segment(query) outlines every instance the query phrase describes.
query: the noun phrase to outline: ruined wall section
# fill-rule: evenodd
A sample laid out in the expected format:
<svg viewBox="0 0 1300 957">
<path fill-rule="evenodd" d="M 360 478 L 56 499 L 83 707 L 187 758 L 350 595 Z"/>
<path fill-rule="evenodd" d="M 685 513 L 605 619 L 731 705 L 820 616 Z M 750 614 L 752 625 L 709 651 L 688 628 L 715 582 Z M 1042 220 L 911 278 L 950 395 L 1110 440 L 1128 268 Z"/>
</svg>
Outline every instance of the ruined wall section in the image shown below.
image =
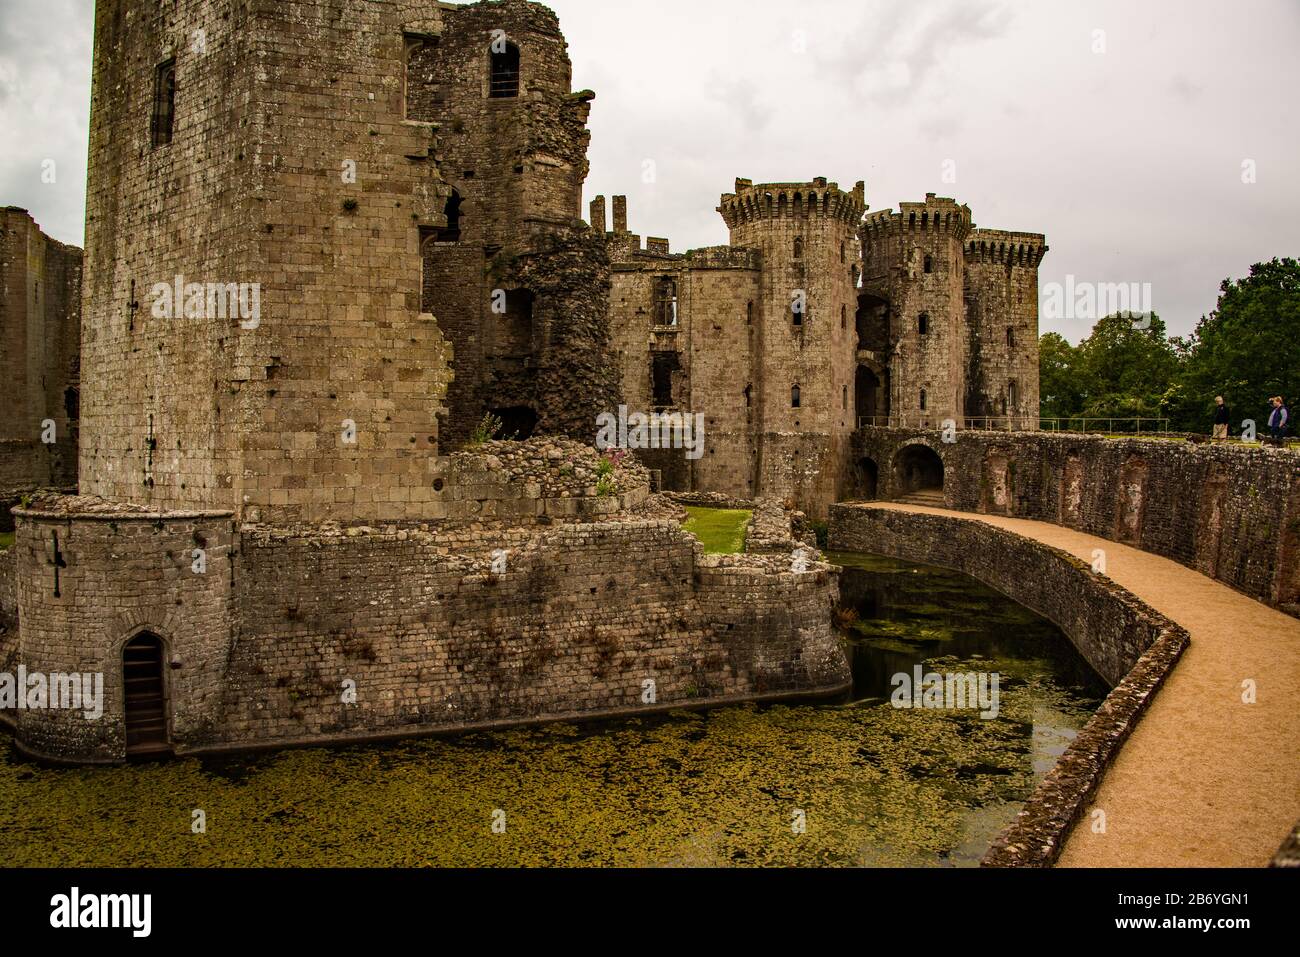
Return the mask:
<svg viewBox="0 0 1300 957">
<path fill-rule="evenodd" d="M 965 317 L 967 329 L 965 413 L 971 417 L 1009 417 L 1013 427 L 1036 429 L 1039 412 L 1039 301 L 1038 268 L 1048 249 L 1043 235 L 980 229 L 971 231 L 965 245 Z"/>
<path fill-rule="evenodd" d="M 418 114 L 431 120 L 438 131 L 437 166 L 453 192 L 459 217 L 455 230 L 425 232 L 423 307 L 437 316 L 452 341 L 455 355 L 444 426 L 453 445 L 463 441 L 488 411 L 522 406 L 532 411 L 538 431 L 576 435 L 594 430 L 594 407 L 605 408 L 618 391 L 609 347 L 607 267 L 600 243 L 589 240 L 580 218 L 581 189 L 587 173 L 589 91 L 572 92 L 567 46 L 554 13 L 541 5 L 512 0 L 442 9 L 440 34 L 420 50 L 428 60 L 421 73 L 437 93 L 417 103 Z M 500 51 L 508 44 L 519 54 L 518 95 L 492 96 L 493 41 Z M 509 315 L 493 309 L 494 296 L 510 296 Z M 545 256 L 554 257 L 553 269 L 542 264 Z M 503 336 L 503 325 L 520 325 Z"/>
<path fill-rule="evenodd" d="M 540 432 L 567 436 L 590 443 L 594 442 L 599 414 L 617 411 L 620 400 L 619 370 L 614 360 L 609 321 L 610 298 L 609 265 L 603 241 L 594 231 L 580 228 L 557 229 L 538 237 L 517 263 L 516 274 L 521 285 L 535 295 L 533 318 L 541 346 L 538 358 L 534 402 Z"/>
<path fill-rule="evenodd" d="M 0 406 L 7 412 L 0 424 L 0 489 L 10 490 L 40 486 L 76 485 L 79 388 L 80 299 L 82 250 L 49 239 L 25 210 L 8 207 L 0 209 L 0 364 Z M 44 421 L 54 421 L 53 443 L 43 442 Z M 7 515 L 0 518 L 0 528 L 9 527 Z"/>
<path fill-rule="evenodd" d="M 706 444 L 700 459 L 687 459 L 684 450 L 670 449 L 638 453 L 643 462 L 661 473 L 664 488 L 683 491 L 702 487 L 746 498 L 754 493 L 761 356 L 758 346 L 761 254 L 756 250 L 724 246 L 693 250 L 677 256 L 663 251 L 663 241 L 649 239 L 644 250 L 637 236 L 619 231 L 607 237 L 612 263 L 611 324 L 615 339 L 615 353 L 622 372 L 623 399 L 631 412 L 665 411 L 704 415 Z M 664 279 L 672 280 L 676 294 L 676 324 L 659 323 L 656 304 L 657 285 Z M 671 403 L 661 403 L 655 389 L 655 362 L 674 369 L 668 375 Z M 602 197 L 593 202 L 593 219 L 601 219 Z"/>
<path fill-rule="evenodd" d="M 971 227 L 970 208 L 931 193 L 920 203 L 902 203 L 898 212 L 886 210 L 868 215 L 861 231 L 864 263 L 863 291 L 886 301 L 890 307 L 890 413 L 898 422 L 936 426 L 947 418 L 962 419 L 965 400 L 965 353 L 968 344 L 965 325 L 963 244 Z"/>
<path fill-rule="evenodd" d="M 838 692 L 848 683 L 848 664 L 830 626 L 835 570 L 817 563 L 796 576 L 786 561 L 740 556 L 713 560 L 675 520 L 657 517 L 647 500 L 643 472 L 633 465 L 615 474 L 621 494 L 605 497 L 580 485 L 595 480 L 591 450 L 571 475 L 562 459 L 519 452 L 515 443 L 493 443 L 482 453 L 454 455 L 444 478 L 445 523 L 235 525 L 228 513 L 153 513 L 87 498 L 39 500 L 19 512 L 17 593 L 24 627 L 17 646 L 0 634 L 0 653 L 33 671 L 103 671 L 107 706 L 98 721 L 59 711 L 22 712 L 16 730 L 21 747 L 48 757 L 80 762 L 123 759 L 122 644 L 145 629 L 163 638 L 169 740 L 178 753 L 331 740 L 343 741 L 563 718 L 589 718 L 780 696 Z M 194 548 L 206 549 L 206 572 L 194 572 Z M 653 700 L 645 699 L 646 680 L 655 682 Z M 356 701 L 344 700 L 351 681 Z"/>
</svg>

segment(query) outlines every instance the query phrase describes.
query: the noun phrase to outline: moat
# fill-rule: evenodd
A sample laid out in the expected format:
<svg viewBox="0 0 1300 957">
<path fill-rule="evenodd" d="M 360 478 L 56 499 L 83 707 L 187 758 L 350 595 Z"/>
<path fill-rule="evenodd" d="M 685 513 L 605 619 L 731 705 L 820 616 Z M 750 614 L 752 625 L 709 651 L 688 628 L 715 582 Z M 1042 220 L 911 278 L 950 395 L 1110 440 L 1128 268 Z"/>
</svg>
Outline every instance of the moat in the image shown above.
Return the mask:
<svg viewBox="0 0 1300 957">
<path fill-rule="evenodd" d="M 18 757 L 7 734 L 0 741 L 0 848 L 12 866 L 585 866 L 973 866 L 1097 707 L 1107 690 L 1056 627 L 978 583 L 955 573 L 868 556 L 832 553 L 831 560 L 846 567 L 841 583 L 843 605 L 857 615 L 840 615 L 853 665 L 855 689 L 849 700 L 672 714 L 665 717 L 418 740 L 396 745 L 286 751 L 229 759 L 192 759 L 100 769 L 54 769 Z M 888 703 L 891 676 L 920 664 L 933 671 L 998 672 L 1000 717 L 982 721 L 975 711 L 897 710 Z M 205 833 L 191 833 L 194 810 L 203 810 Z"/>
</svg>

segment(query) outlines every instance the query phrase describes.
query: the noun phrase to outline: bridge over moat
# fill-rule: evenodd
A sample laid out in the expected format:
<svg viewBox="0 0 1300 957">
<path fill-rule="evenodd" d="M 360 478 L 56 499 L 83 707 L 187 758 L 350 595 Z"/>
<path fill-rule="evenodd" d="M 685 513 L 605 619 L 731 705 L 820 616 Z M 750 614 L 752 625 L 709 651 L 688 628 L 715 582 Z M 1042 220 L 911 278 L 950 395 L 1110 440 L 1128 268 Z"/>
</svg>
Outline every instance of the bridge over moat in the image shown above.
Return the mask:
<svg viewBox="0 0 1300 957">
<path fill-rule="evenodd" d="M 1187 634 L 1185 650 L 1165 655 L 1165 673 L 1139 690 L 1127 729 L 1089 736 L 1088 728 L 1058 765 L 1070 765 L 1077 794 L 1048 793 L 1039 817 L 1048 824 L 1037 861 L 1008 860 L 995 844 L 995 863 L 1056 862 L 1060 866 L 1264 866 L 1300 815 L 1300 711 L 1295 690 L 1300 684 L 1300 622 L 1174 561 L 1076 529 L 1005 515 L 980 515 L 895 503 L 837 506 L 832 510 L 831 545 L 837 548 L 863 547 L 869 541 L 882 553 L 913 560 L 928 551 L 931 561 L 966 571 L 1054 618 L 1103 672 L 1120 664 L 1114 649 L 1133 628 L 1121 622 L 1117 633 L 1108 633 L 1107 608 L 1088 602 L 1086 589 L 1097 553 L 1105 553 L 1106 575 L 1097 584 L 1118 586 Z M 1073 584 L 1060 585 L 1042 545 L 1078 559 Z M 1096 720 L 1105 730 L 1114 701 L 1109 699 Z M 1133 674 L 1150 664 L 1149 654 L 1133 662 Z M 1138 639 L 1158 651 L 1152 633 Z M 1093 757 L 1097 766 L 1076 774 Z M 936 548 L 929 543 L 938 537 L 948 544 Z M 991 537 L 983 528 L 1011 534 Z M 1124 649 L 1130 662 L 1137 648 Z"/>
</svg>

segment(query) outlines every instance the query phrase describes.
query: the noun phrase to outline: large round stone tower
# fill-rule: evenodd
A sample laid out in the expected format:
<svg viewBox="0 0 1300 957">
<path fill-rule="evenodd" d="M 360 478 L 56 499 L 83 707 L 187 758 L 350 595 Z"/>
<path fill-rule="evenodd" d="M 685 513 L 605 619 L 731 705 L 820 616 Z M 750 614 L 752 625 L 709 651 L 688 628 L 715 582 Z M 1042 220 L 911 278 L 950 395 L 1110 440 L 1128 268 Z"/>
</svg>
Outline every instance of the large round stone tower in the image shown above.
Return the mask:
<svg viewBox="0 0 1300 957">
<path fill-rule="evenodd" d="M 18 632 L 0 632 L 0 668 L 60 678 L 59 688 L 101 691 L 88 707 L 29 706 L 11 718 L 20 748 L 48 757 L 93 763 L 146 754 L 390 736 L 558 716 L 641 710 L 647 680 L 658 704 L 844 686 L 848 667 L 828 623 L 835 576 L 826 565 L 796 575 L 757 562 L 711 574 L 695 541 L 674 519 L 630 521 L 649 493 L 649 474 L 629 459 L 607 474 L 592 445 L 598 413 L 617 407 L 617 373 L 608 352 L 609 269 L 604 241 L 578 219 L 591 93 L 571 93 L 566 44 L 550 9 L 521 0 L 455 6 L 429 0 L 168 0 L 99 0 L 96 11 L 83 307 L 80 496 L 44 496 L 15 511 Z M 552 439 L 459 448 L 465 429 L 491 404 Z"/>
<path fill-rule="evenodd" d="M 861 271 L 857 231 L 865 209 L 864 184 L 860 181 L 850 193 L 820 177 L 810 182 L 757 184 L 738 178 L 734 193 L 723 195 L 718 210 L 729 227 L 731 246 L 759 249 L 763 262 L 754 356 L 758 439 L 757 494 L 788 494 L 792 489 L 797 503 L 817 513 L 837 498 L 848 480 L 848 438 L 856 426 L 854 400 L 856 282 Z"/>
</svg>

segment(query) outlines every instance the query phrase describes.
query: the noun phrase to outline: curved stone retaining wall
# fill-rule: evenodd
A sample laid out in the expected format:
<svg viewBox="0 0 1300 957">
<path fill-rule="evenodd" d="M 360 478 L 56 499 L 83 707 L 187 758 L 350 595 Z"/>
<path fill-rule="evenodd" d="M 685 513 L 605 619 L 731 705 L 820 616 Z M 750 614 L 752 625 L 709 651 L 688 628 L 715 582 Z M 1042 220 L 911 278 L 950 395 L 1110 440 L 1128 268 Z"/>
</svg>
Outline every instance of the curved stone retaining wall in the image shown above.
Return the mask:
<svg viewBox="0 0 1300 957">
<path fill-rule="evenodd" d="M 1065 552 L 975 520 L 854 505 L 831 507 L 829 538 L 832 549 L 875 553 L 908 561 L 944 566 L 970 575 L 1056 623 L 1095 670 L 1113 686 L 1106 700 L 1037 788 L 1013 823 L 996 839 L 983 862 L 985 866 L 1050 866 L 1058 857 L 1069 834 L 1099 786 L 1105 770 L 1133 729 L 1188 643 L 1187 632 L 1113 582 L 1093 573 L 1090 566 Z"/>
<path fill-rule="evenodd" d="M 886 500 L 907 494 L 906 449 L 920 444 L 936 452 L 943 462 L 944 506 L 958 510 L 1017 516 L 1059 524 L 1166 556 L 1291 614 L 1300 614 L 1300 454 L 1232 443 L 1211 444 L 1059 434 L 957 431 L 947 443 L 939 431 L 869 428 L 855 434 L 858 495 Z M 875 496 L 869 495 L 870 475 L 875 481 Z"/>
</svg>

